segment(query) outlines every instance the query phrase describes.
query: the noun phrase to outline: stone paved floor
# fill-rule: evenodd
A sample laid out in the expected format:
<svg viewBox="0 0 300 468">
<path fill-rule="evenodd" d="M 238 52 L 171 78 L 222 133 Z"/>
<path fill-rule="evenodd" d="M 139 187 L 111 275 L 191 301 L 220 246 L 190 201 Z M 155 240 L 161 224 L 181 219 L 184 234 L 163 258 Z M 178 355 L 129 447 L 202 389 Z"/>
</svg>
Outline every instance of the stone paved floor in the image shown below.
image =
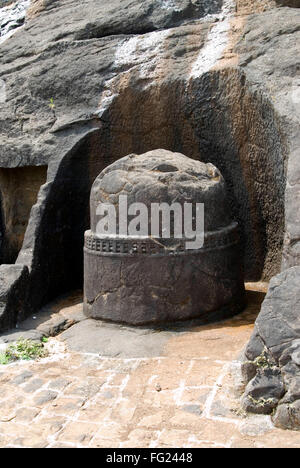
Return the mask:
<svg viewBox="0 0 300 468">
<path fill-rule="evenodd" d="M 246 417 L 240 410 L 238 397 L 239 367 L 236 359 L 249 338 L 261 299 L 261 293 L 249 292 L 250 302 L 246 311 L 238 317 L 221 323 L 194 328 L 170 337 L 159 357 L 109 358 L 96 354 L 70 351 L 59 338 L 52 338 L 49 342 L 50 356 L 40 361 L 19 363 L 0 367 L 1 400 L 0 409 L 0 447 L 153 447 L 218 447 L 222 448 L 253 447 L 300 447 L 300 433 L 273 428 L 270 418 L 266 416 L 256 416 Z"/>
</svg>

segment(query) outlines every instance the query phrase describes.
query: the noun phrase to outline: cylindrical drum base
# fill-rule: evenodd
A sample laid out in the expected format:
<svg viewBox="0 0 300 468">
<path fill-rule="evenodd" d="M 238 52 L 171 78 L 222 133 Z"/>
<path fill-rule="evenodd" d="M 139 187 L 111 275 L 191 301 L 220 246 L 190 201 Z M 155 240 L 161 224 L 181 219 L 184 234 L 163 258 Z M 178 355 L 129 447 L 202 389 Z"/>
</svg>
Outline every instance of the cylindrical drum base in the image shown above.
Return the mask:
<svg viewBox="0 0 300 468">
<path fill-rule="evenodd" d="M 84 312 L 88 317 L 135 325 L 140 325 L 200 318 L 207 320 L 215 320 L 235 315 L 243 309 L 245 304 L 243 273 L 241 269 L 240 251 L 237 241 L 232 241 L 235 229 L 228 232 L 219 245 L 192 251 L 182 249 L 170 250 L 151 239 L 144 241 L 105 240 L 97 239 L 89 230 L 86 234 L 85 251 Z"/>
</svg>

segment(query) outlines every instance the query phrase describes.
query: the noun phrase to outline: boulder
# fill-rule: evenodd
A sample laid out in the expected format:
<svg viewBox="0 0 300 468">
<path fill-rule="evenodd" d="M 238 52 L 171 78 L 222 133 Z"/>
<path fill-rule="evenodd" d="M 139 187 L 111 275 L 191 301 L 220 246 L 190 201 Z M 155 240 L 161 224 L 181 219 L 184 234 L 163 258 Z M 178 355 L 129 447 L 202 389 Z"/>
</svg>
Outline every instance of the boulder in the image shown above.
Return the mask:
<svg viewBox="0 0 300 468">
<path fill-rule="evenodd" d="M 247 385 L 242 402 L 243 409 L 246 411 L 258 414 L 271 414 L 273 409 L 277 406 L 279 401 L 285 392 L 284 386 L 279 368 L 273 367 L 267 368 L 259 368 L 254 378 Z"/>
<path fill-rule="evenodd" d="M 28 301 L 27 293 L 29 272 L 27 267 L 23 265 L 0 265 L 0 329 L 5 330 L 13 327 L 18 321 L 23 319 L 28 313 L 27 305 Z"/>
<path fill-rule="evenodd" d="M 244 374 L 248 381 L 252 378 L 248 384 L 242 401 L 244 407 L 247 411 L 269 413 L 274 410 L 274 424 L 287 429 L 300 429 L 299 409 L 300 391 L 300 323 L 299 313 L 300 295 L 300 267 L 292 267 L 275 277 L 271 280 L 269 290 L 255 325 L 255 330 L 245 351 Z M 256 375 L 253 379 L 254 370 Z"/>
<path fill-rule="evenodd" d="M 261 341 L 278 363 L 284 351 L 289 348 L 292 342 L 300 337 L 300 319 L 299 314 L 300 292 L 299 284 L 300 274 L 300 267 L 293 267 L 288 270 L 283 272 L 272 279 L 269 286 L 269 291 L 263 304 L 262 309 L 255 323 L 255 331 L 246 350 L 246 356 L 252 360 L 258 357 L 261 350 L 260 345 Z"/>
</svg>

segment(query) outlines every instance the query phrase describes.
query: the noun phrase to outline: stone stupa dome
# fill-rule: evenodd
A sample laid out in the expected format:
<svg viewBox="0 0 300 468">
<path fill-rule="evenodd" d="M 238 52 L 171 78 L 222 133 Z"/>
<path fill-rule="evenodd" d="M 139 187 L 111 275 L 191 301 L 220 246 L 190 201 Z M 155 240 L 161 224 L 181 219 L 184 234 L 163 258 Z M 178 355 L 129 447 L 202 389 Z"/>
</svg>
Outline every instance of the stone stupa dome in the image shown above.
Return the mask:
<svg viewBox="0 0 300 468">
<path fill-rule="evenodd" d="M 97 221 L 96 210 L 99 203 L 111 203 L 117 207 L 120 195 L 127 195 L 128 205 L 135 203 L 143 203 L 150 209 L 152 203 L 166 203 L 170 205 L 175 202 L 182 204 L 186 203 L 205 203 L 205 231 L 215 231 L 230 225 L 231 221 L 227 200 L 226 184 L 219 170 L 211 164 L 193 160 L 181 154 L 159 149 L 151 151 L 141 155 L 132 154 L 121 159 L 106 168 L 96 179 L 92 187 L 90 200 L 91 204 L 91 229 L 95 234 Z"/>
</svg>

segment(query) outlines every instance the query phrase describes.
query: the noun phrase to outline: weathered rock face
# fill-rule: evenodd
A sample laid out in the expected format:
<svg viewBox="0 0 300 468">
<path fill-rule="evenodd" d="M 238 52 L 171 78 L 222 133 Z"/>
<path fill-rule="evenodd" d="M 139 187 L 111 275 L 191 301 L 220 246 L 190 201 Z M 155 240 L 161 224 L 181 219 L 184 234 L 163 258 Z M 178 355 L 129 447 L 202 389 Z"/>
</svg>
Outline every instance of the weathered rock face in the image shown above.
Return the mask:
<svg viewBox="0 0 300 468">
<path fill-rule="evenodd" d="M 257 89 L 263 85 L 266 91 L 271 94 L 275 109 L 281 120 L 281 131 L 284 136 L 287 154 L 287 179 L 285 197 L 285 235 L 283 253 L 283 269 L 300 264 L 299 247 L 299 240 L 300 236 L 299 227 L 300 214 L 299 209 L 300 204 L 299 191 L 300 134 L 299 129 L 300 122 L 299 103 L 299 62 L 298 58 L 299 52 L 299 17 L 300 13 L 298 9 L 286 8 L 280 8 L 249 17 L 244 32 L 244 37 L 236 46 L 241 58 L 240 64 L 246 71 L 249 78 Z M 262 38 L 258 46 L 257 42 L 257 36 Z"/>
<path fill-rule="evenodd" d="M 273 419 L 276 425 L 283 428 L 300 430 L 300 406 L 299 402 L 300 396 L 300 320 L 299 316 L 300 306 L 300 267 L 293 267 L 272 279 L 268 293 L 256 322 L 254 333 L 245 352 L 246 360 L 243 365 L 245 376 L 252 379 L 247 386 L 243 401 L 244 408 L 252 412 L 269 414 L 276 409 Z"/>
<path fill-rule="evenodd" d="M 280 6 L 285 6 L 295 8 L 299 8 L 300 6 L 300 0 L 276 0 L 276 3 Z"/>
<path fill-rule="evenodd" d="M 0 329 L 6 329 L 13 328 L 17 322 L 23 320 L 29 312 L 28 292 L 27 289 L 29 273 L 27 266 L 15 265 L 0 265 Z"/>
<path fill-rule="evenodd" d="M 274 409 L 277 406 L 280 399 L 285 393 L 284 386 L 280 372 L 278 368 L 270 363 L 267 363 L 270 365 L 265 368 L 258 368 L 255 376 L 248 384 L 242 401 L 243 407 L 246 411 L 259 414 L 271 414 Z"/>
<path fill-rule="evenodd" d="M 230 218 L 224 181 L 218 170 L 212 165 L 194 161 L 180 154 L 162 150 L 157 150 L 141 155 L 131 155 L 118 161 L 103 171 L 94 183 L 91 192 L 91 230 L 85 233 L 85 313 L 90 317 L 138 325 L 195 318 L 223 318 L 241 311 L 245 305 L 243 274 L 237 226 Z M 117 215 L 113 233 L 98 232 L 99 208 L 108 206 L 113 208 Z M 193 229 L 201 236 L 204 228 L 204 245 L 190 245 L 192 239 L 186 236 L 189 221 L 184 208 L 186 202 L 194 211 Z M 155 233 L 154 224 L 156 218 L 152 210 L 155 203 L 163 208 L 164 202 L 172 210 Z M 132 223 L 132 208 L 140 210 L 138 224 L 131 232 L 130 225 L 122 226 L 121 217 Z M 196 211 L 196 204 L 204 204 L 205 214 L 205 224 L 201 228 Z M 120 204 L 125 202 L 127 207 Z"/>
<path fill-rule="evenodd" d="M 26 11 L 30 4 L 30 0 L 20 0 L 16 2 L 9 0 L 1 0 L 0 3 L 0 44 L 6 40 L 19 28 L 25 23 L 25 19 Z"/>
<path fill-rule="evenodd" d="M 15 262 L 23 243 L 27 223 L 32 206 L 36 201 L 39 190 L 42 184 L 45 183 L 47 176 L 47 167 L 43 166 L 28 166 L 12 169 L 0 168 L 0 184 L 2 192 L 6 195 L 2 202 L 2 216 L 1 223 L 3 236 L 1 254 L 2 254 L 1 263 L 11 264 Z"/>
<path fill-rule="evenodd" d="M 89 195 L 92 184 L 99 173 L 117 159 L 131 153 L 141 154 L 155 147 L 183 153 L 196 160 L 210 162 L 219 168 L 227 184 L 230 210 L 241 227 L 246 279 L 268 278 L 279 272 L 282 258 L 284 231 L 284 268 L 298 262 L 297 185 L 299 130 L 291 88 L 296 76 L 299 45 L 299 9 L 273 8 L 273 2 L 219 1 L 139 0 L 105 1 L 31 1 L 25 26 L 0 45 L 0 168 L 13 170 L 18 167 L 48 166 L 47 181 L 41 186 L 37 199 L 27 204 L 27 219 L 23 220 L 26 233 L 16 263 L 29 267 L 28 290 L 32 311 L 58 293 L 80 285 L 82 281 L 82 249 L 84 232 L 89 226 Z M 10 192 L 5 185 L 0 188 L 4 207 L 9 205 Z M 4 241 L 2 258 L 10 258 Z M 2 222 L 4 239 L 6 235 L 6 222 Z M 287 165 L 289 182 L 287 193 L 286 169 Z M 248 15 L 262 9 L 266 12 Z"/>
</svg>

